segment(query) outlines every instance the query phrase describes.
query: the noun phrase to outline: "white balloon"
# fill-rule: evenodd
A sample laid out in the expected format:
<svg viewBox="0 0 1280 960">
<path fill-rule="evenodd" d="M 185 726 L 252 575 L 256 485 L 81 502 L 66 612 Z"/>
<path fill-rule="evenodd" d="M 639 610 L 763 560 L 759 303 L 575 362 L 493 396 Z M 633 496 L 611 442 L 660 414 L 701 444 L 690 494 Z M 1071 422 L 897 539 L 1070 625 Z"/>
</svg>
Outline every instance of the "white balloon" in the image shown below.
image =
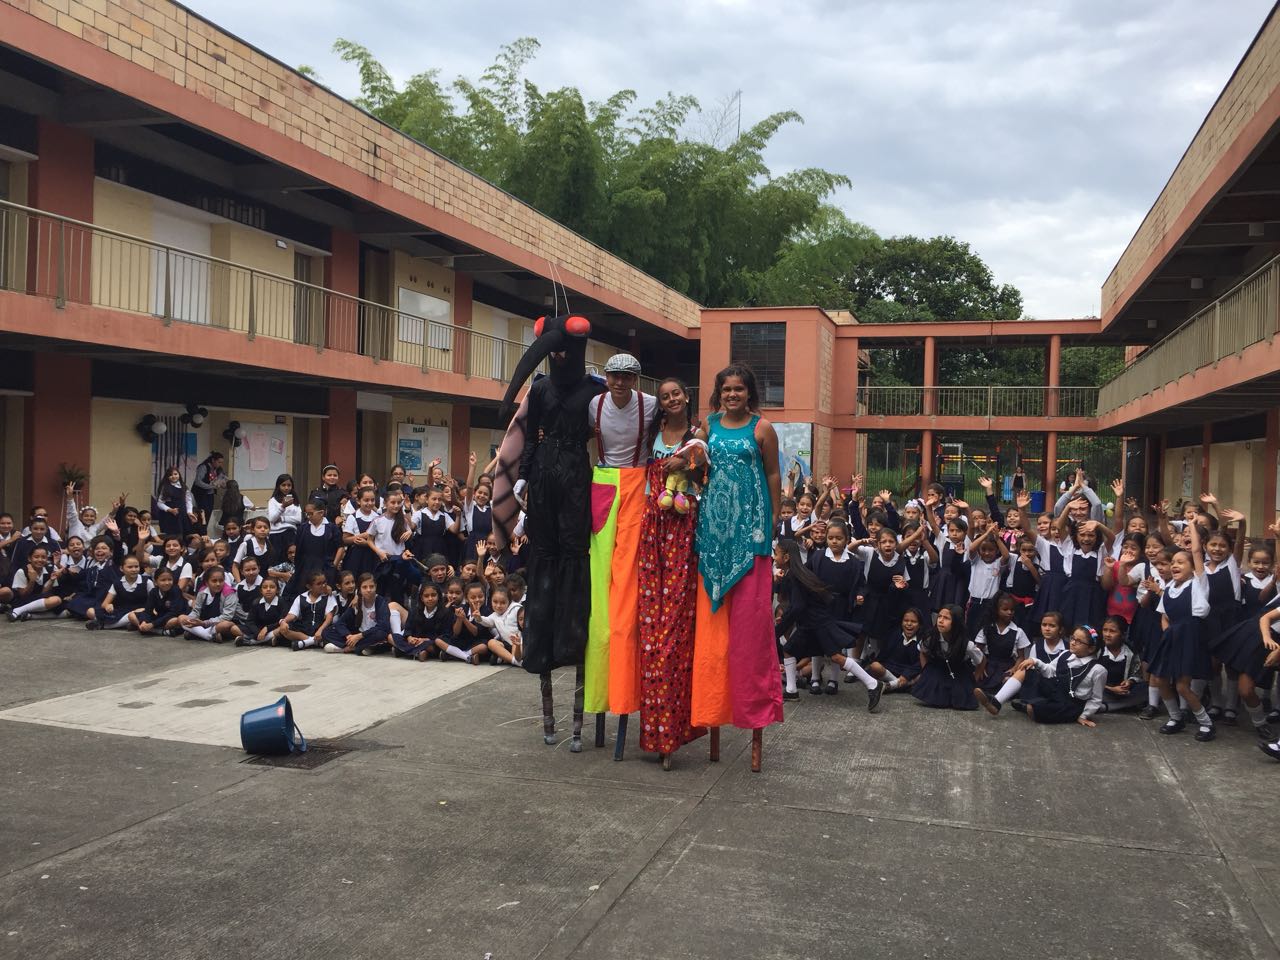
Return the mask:
<svg viewBox="0 0 1280 960">
<path fill-rule="evenodd" d="M 159 435 L 164 435 L 167 431 L 167 425 L 162 421 L 158 421 L 152 425 L 151 429 L 154 434 Z"/>
<path fill-rule="evenodd" d="M 247 435 L 245 430 L 241 427 L 235 431 L 235 437 L 240 440 L 244 440 Z"/>
</svg>

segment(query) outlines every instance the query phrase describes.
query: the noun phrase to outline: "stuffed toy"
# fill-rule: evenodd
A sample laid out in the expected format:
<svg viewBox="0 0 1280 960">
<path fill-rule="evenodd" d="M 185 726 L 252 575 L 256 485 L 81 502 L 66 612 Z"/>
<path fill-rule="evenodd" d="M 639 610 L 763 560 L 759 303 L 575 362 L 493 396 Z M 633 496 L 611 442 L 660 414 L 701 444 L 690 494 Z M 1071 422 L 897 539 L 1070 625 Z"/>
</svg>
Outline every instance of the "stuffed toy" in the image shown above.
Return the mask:
<svg viewBox="0 0 1280 960">
<path fill-rule="evenodd" d="M 686 466 L 673 468 L 667 475 L 665 488 L 658 492 L 656 503 L 661 510 L 674 510 L 680 514 L 688 513 L 701 489 L 700 480 L 705 482 L 707 462 L 705 441 L 693 439 L 678 449 L 672 456 L 686 461 Z"/>
</svg>

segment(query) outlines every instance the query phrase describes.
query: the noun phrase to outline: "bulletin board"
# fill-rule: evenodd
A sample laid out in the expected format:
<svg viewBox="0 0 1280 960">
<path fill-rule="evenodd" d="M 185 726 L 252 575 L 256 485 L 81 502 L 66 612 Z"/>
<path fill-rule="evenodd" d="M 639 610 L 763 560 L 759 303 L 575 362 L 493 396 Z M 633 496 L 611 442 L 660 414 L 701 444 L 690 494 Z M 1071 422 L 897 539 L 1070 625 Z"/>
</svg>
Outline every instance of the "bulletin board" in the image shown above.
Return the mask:
<svg viewBox="0 0 1280 960">
<path fill-rule="evenodd" d="M 246 434 L 241 446 L 234 448 L 232 476 L 242 490 L 273 490 L 278 475 L 287 472 L 288 424 L 249 423 L 242 424 Z"/>
<path fill-rule="evenodd" d="M 450 432 L 448 427 L 401 422 L 397 424 L 397 434 L 395 454 L 395 462 L 404 466 L 406 471 L 418 478 L 425 478 L 427 466 L 434 459 L 439 458 L 447 476 L 449 469 L 449 448 Z"/>
</svg>

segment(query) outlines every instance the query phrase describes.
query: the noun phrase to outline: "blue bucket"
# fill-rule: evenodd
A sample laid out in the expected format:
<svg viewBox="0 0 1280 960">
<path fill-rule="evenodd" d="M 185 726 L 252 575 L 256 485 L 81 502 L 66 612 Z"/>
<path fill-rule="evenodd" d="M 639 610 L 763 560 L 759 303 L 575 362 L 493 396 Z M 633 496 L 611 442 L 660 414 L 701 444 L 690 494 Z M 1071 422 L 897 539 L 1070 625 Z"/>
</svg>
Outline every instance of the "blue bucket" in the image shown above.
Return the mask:
<svg viewBox="0 0 1280 960">
<path fill-rule="evenodd" d="M 294 721 L 290 702 L 287 696 L 283 696 L 275 703 L 245 712 L 242 716 L 240 727 L 243 749 L 250 754 L 276 755 L 306 752 L 307 745 L 304 737 Z"/>
<path fill-rule="evenodd" d="M 1030 492 L 1030 508 L 1033 513 L 1044 513 L 1046 504 L 1046 493 L 1042 490 Z"/>
</svg>

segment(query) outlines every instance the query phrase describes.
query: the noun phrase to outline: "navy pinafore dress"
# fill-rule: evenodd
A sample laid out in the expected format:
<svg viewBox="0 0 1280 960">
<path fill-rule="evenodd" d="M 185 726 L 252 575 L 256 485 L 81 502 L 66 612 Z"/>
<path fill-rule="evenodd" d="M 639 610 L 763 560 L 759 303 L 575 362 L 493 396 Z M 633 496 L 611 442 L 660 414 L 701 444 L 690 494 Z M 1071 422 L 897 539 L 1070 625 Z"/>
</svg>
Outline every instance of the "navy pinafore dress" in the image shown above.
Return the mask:
<svg viewBox="0 0 1280 960">
<path fill-rule="evenodd" d="M 1209 679 L 1212 671 L 1211 661 L 1204 635 L 1204 618 L 1193 616 L 1193 598 L 1194 584 L 1189 581 L 1176 597 L 1169 588 L 1163 596 L 1164 614 L 1170 624 L 1150 654 L 1149 675 L 1173 681 L 1184 675 L 1193 679 Z"/>
</svg>

